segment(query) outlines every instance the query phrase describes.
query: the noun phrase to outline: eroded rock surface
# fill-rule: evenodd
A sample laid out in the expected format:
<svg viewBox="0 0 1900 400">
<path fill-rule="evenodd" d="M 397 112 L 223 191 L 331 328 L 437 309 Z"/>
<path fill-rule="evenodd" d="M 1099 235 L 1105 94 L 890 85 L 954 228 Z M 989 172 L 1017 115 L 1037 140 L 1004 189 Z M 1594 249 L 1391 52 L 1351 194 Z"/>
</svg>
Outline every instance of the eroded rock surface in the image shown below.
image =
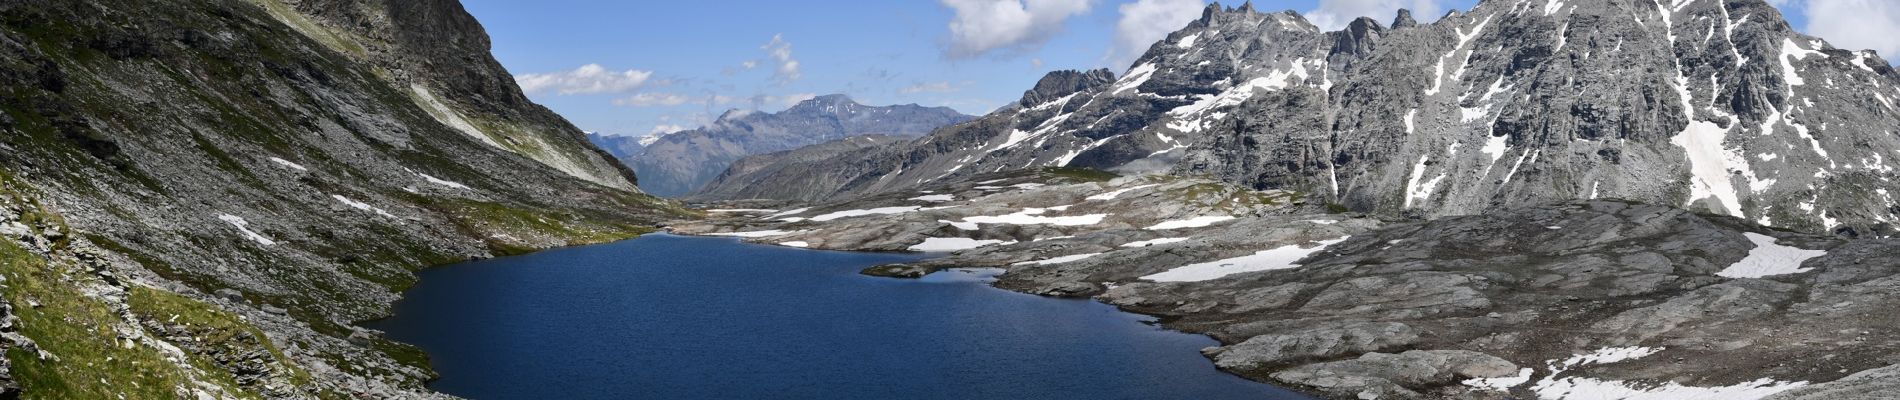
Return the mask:
<svg viewBox="0 0 1900 400">
<path fill-rule="evenodd" d="M 1579 201 L 1493 210 L 1484 214 L 1424 220 L 1391 220 L 1328 212 L 1290 192 L 1261 193 L 1190 178 L 1136 177 L 1078 183 L 1044 172 L 979 176 L 972 181 L 795 210 L 768 210 L 674 226 L 678 233 L 737 233 L 753 241 L 827 249 L 901 251 L 953 239 L 966 248 L 917 263 L 875 267 L 866 273 L 911 277 L 953 267 L 1005 268 L 995 286 L 1049 296 L 1090 297 L 1136 312 L 1160 316 L 1168 327 L 1211 335 L 1224 344 L 1204 351 L 1218 367 L 1249 377 L 1347 398 L 1479 397 L 1562 398 L 1611 393 L 1683 396 L 1742 392 L 1757 397 L 1839 379 L 1839 383 L 1785 393 L 1824 396 L 1880 385 L 1879 373 L 1843 380 L 1856 372 L 1882 368 L 1900 359 L 1900 339 L 1883 334 L 1900 322 L 1882 310 L 1900 306 L 1894 294 L 1900 242 L 1882 239 L 1847 239 L 1762 228 L 1741 219 L 1618 200 Z M 1196 217 L 1233 217 L 1192 227 L 1156 229 Z M 1016 215 L 1015 223 L 964 223 L 1000 215 Z M 1245 202 L 1254 195 L 1288 201 Z M 1103 214 L 1099 221 L 1068 219 Z"/>
</svg>

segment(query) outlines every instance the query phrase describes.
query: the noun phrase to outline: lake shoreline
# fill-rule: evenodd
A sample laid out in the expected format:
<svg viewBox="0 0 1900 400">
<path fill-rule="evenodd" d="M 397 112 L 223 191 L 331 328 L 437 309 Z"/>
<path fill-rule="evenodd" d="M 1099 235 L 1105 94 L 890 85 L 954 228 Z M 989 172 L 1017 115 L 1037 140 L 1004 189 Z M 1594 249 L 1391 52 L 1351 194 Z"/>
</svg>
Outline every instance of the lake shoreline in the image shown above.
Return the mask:
<svg viewBox="0 0 1900 400">
<path fill-rule="evenodd" d="M 1175 349 L 1165 351 L 1174 355 L 1158 355 L 1169 360 L 1164 363 L 1180 363 L 1185 359 L 1197 364 L 1194 368 L 1187 368 L 1185 371 L 1205 370 L 1207 374 L 1218 375 L 1226 378 L 1207 380 L 1211 377 L 1197 372 L 1187 374 L 1200 377 L 1186 379 L 1191 382 L 1214 382 L 1232 379 L 1230 383 L 1191 385 L 1193 387 L 1159 388 L 1166 385 L 1160 383 L 1181 379 L 1181 377 L 1156 380 L 1151 388 L 1130 387 L 1117 390 L 1139 393 L 1140 390 L 1179 390 L 1196 393 L 1208 393 L 1215 398 L 1225 398 L 1221 391 L 1232 395 L 1232 390 L 1252 391 L 1261 390 L 1251 395 L 1242 397 L 1277 396 L 1272 398 L 1305 398 L 1305 395 L 1296 394 L 1266 385 L 1253 382 L 1217 369 L 1203 357 L 1193 354 L 1197 349 L 1213 344 L 1213 340 L 1203 335 L 1190 334 L 1162 328 L 1155 322 L 1155 318 L 1146 315 L 1119 311 L 1115 307 L 1092 301 L 1077 299 L 1073 302 L 1065 301 L 1051 302 L 1047 300 L 1065 300 L 1034 295 L 1017 297 L 1016 294 L 1029 294 L 1016 291 L 1010 291 L 992 286 L 986 282 L 982 285 L 968 285 L 979 280 L 988 280 L 980 274 L 976 277 L 951 277 L 943 282 L 927 282 L 930 280 L 906 280 L 884 279 L 856 274 L 858 270 L 867 265 L 849 268 L 838 266 L 817 268 L 833 272 L 820 273 L 820 277 L 805 276 L 817 270 L 798 266 L 803 264 L 797 265 L 769 266 L 759 267 L 758 271 L 746 274 L 731 275 L 730 271 L 722 272 L 708 272 L 715 276 L 707 279 L 716 280 L 727 278 L 743 279 L 745 277 L 761 278 L 759 272 L 782 271 L 786 274 L 797 276 L 777 277 L 783 279 L 792 279 L 796 281 L 787 284 L 804 289 L 808 283 L 819 282 L 817 286 L 809 286 L 814 288 L 837 287 L 868 287 L 886 295 L 859 298 L 855 296 L 867 296 L 861 293 L 846 291 L 846 298 L 857 299 L 850 303 L 861 303 L 869 301 L 873 304 L 886 301 L 896 301 L 899 305 L 883 305 L 872 309 L 882 308 L 905 309 L 902 305 L 920 302 L 928 303 L 936 300 L 928 300 L 938 296 L 929 293 L 965 293 L 947 298 L 965 305 L 944 309 L 940 306 L 927 308 L 935 309 L 954 310 L 951 315 L 960 318 L 971 319 L 960 323 L 965 324 L 975 323 L 982 327 L 984 319 L 995 318 L 1022 318 L 1021 314 L 1013 317 L 1011 313 L 1026 313 L 1018 310 L 1024 308 L 1037 309 L 1029 312 L 1046 312 L 1050 309 L 1061 309 L 1072 310 L 1059 313 L 1039 314 L 1034 318 L 1021 319 L 1016 323 L 1050 323 L 1043 320 L 1060 320 L 1067 318 L 1077 325 L 1101 325 L 1105 327 L 1086 331 L 1079 331 L 1073 326 L 1054 326 L 1043 328 L 1025 328 L 1010 324 L 994 325 L 1001 322 L 988 322 L 992 326 L 1011 326 L 1004 331 L 1020 331 L 1036 333 L 1028 337 L 1041 337 L 1046 335 L 1060 337 L 1071 337 L 1066 335 L 1081 335 L 1076 343 L 1054 342 L 1043 342 L 1039 339 L 1024 343 L 1043 343 L 1032 345 L 1032 348 L 1038 349 L 1029 352 L 1056 352 L 1068 355 L 1051 358 L 1051 360 L 1071 360 L 1077 357 L 1100 357 L 1088 353 L 1100 353 L 1105 350 L 1124 349 L 1139 354 L 1145 354 L 1135 359 L 1150 359 L 1167 347 Z M 849 251 L 830 251 L 783 253 L 785 251 L 806 249 L 791 249 L 780 246 L 769 246 L 744 243 L 736 240 L 720 238 L 709 238 L 698 236 L 663 233 L 646 234 L 641 237 L 624 241 L 605 244 L 552 249 L 547 251 L 520 256 L 499 258 L 434 268 L 419 271 L 417 275 L 425 277 L 411 290 L 418 293 L 405 292 L 404 298 L 393 306 L 395 311 L 389 319 L 367 323 L 366 325 L 374 329 L 385 331 L 391 339 L 415 345 L 425 350 L 430 356 L 431 364 L 441 373 L 436 380 L 431 381 L 430 387 L 446 394 L 468 396 L 479 398 L 514 398 L 507 395 L 487 396 L 480 392 L 469 392 L 460 389 L 472 387 L 478 389 L 484 388 L 481 384 L 470 384 L 467 380 L 468 367 L 453 364 L 467 362 L 469 352 L 446 350 L 455 344 L 446 346 L 441 343 L 430 343 L 431 340 L 440 340 L 450 335 L 445 334 L 422 337 L 413 336 L 419 331 L 393 326 L 398 325 L 411 324 L 416 321 L 404 321 L 404 319 L 422 315 L 414 312 L 419 309 L 428 309 L 431 303 L 438 303 L 440 291 L 438 285 L 444 283 L 443 276 L 468 275 L 468 273 L 485 274 L 498 269 L 505 269 L 505 265 L 521 261 L 536 262 L 534 258 L 555 259 L 579 256 L 582 260 L 573 263 L 582 264 L 602 251 L 613 252 L 633 248 L 650 248 L 657 246 L 685 244 L 697 249 L 711 242 L 710 248 L 726 249 L 715 253 L 744 253 L 763 252 L 774 255 L 767 257 L 772 263 L 798 263 L 790 259 L 815 256 L 820 257 L 833 256 L 854 259 L 858 257 L 879 257 L 885 261 L 915 261 L 925 259 L 927 255 L 855 252 Z M 928 317 L 923 321 L 914 321 L 904 324 L 878 324 L 870 329 L 897 332 L 910 332 L 888 336 L 873 336 L 877 337 L 907 337 L 913 335 L 924 335 L 919 338 L 911 338 L 922 342 L 912 343 L 906 342 L 901 345 L 870 343 L 857 343 L 857 341 L 876 342 L 876 339 L 854 340 L 852 345 L 841 344 L 829 350 L 847 353 L 869 351 L 852 348 L 857 347 L 880 349 L 889 349 L 884 352 L 864 353 L 868 356 L 881 356 L 885 354 L 900 354 L 905 352 L 922 351 L 921 360 L 913 362 L 908 360 L 902 363 L 888 364 L 893 366 L 904 365 L 900 369 L 920 369 L 928 370 L 933 368 L 952 367 L 954 371 L 962 371 L 950 375 L 953 382 L 959 379 L 969 379 L 965 375 L 985 373 L 968 371 L 964 369 L 975 367 L 978 371 L 999 368 L 1005 369 L 1014 367 L 1021 368 L 1034 365 L 1036 371 L 1023 371 L 1020 373 L 1040 374 L 1048 376 L 1044 380 L 1052 381 L 1071 380 L 1086 381 L 1092 379 L 1100 379 L 1099 375 L 1112 375 L 1111 369 L 1102 370 L 1102 365 L 1130 362 L 1126 360 L 1111 362 L 1099 362 L 1094 366 L 1082 366 L 1070 365 L 1070 361 L 1048 361 L 1036 362 L 1012 358 L 1021 356 L 1009 354 L 1024 351 L 1020 350 L 1005 351 L 988 347 L 996 344 L 988 344 L 974 348 L 985 348 L 978 352 L 986 355 L 976 357 L 1001 357 L 988 362 L 974 361 L 956 361 L 932 358 L 950 354 L 965 354 L 953 357 L 972 357 L 974 353 L 969 354 L 959 353 L 943 353 L 942 345 L 951 348 L 962 348 L 973 345 L 960 342 L 953 337 L 949 339 L 937 336 L 932 336 L 927 332 L 915 332 L 905 329 L 906 324 L 920 325 L 914 329 L 931 330 L 924 327 L 947 322 L 934 320 L 940 317 Z M 752 291 L 793 290 L 784 288 L 773 289 L 769 286 L 776 286 L 771 282 L 763 282 L 763 286 L 753 286 L 762 282 L 738 282 L 727 280 L 719 282 L 723 285 L 733 285 L 722 290 L 731 293 L 755 293 Z M 518 269 L 532 270 L 530 274 L 521 276 L 542 275 L 556 275 L 567 274 L 561 269 L 573 267 L 551 264 L 540 267 Z M 533 291 L 540 287 L 543 281 L 529 277 L 513 280 L 509 283 L 515 287 L 510 290 Z M 1107 340 L 1111 343 L 1132 340 L 1138 343 L 1143 340 L 1160 340 L 1173 343 L 1165 346 L 1149 346 L 1127 343 L 1108 345 L 1089 342 Z M 838 321 L 855 320 L 851 318 L 835 319 L 822 319 L 827 317 L 813 317 L 820 319 L 812 321 L 789 321 L 792 326 L 801 326 L 808 323 L 821 323 L 826 326 L 835 326 Z M 655 319 L 643 319 L 637 324 L 646 325 L 656 325 L 679 324 L 678 322 L 667 322 L 669 318 L 680 317 L 676 315 L 668 315 L 664 313 Z M 578 308 L 590 303 L 604 301 L 599 299 L 570 298 L 560 300 L 563 305 Z M 894 390 L 885 394 L 903 394 L 898 397 L 908 397 L 912 394 L 920 394 L 926 397 L 933 395 L 924 391 L 904 391 L 897 389 L 848 389 L 861 391 L 876 390 Z M 494 322 L 499 320 L 490 321 L 504 326 L 480 326 L 484 329 L 507 331 L 519 330 L 520 326 L 512 326 L 515 322 Z M 828 307 L 800 307 L 803 313 L 825 314 L 839 312 L 835 310 L 823 310 Z M 698 319 L 723 312 L 716 309 L 696 311 L 686 318 Z M 747 339 L 726 338 L 731 340 L 722 341 L 718 346 L 748 346 Z M 1173 367 L 1163 371 L 1148 371 L 1142 373 L 1161 375 L 1186 373 L 1179 367 Z M 702 361 L 709 360 L 729 359 L 729 357 L 712 354 L 695 354 L 693 357 Z M 655 356 L 650 354 L 629 354 L 628 357 L 644 357 L 665 361 L 678 361 L 673 358 Z M 694 296 L 685 296 L 681 297 L 672 297 L 670 301 L 676 302 L 693 303 L 701 300 L 690 299 Z M 961 310 L 961 307 L 977 307 L 977 309 L 991 309 L 990 313 L 965 314 L 973 311 Z M 483 303 L 458 304 L 450 311 L 472 307 L 480 307 Z M 999 394 L 1004 389 L 984 389 L 977 392 L 979 397 L 983 397 L 982 393 Z M 988 378 L 971 382 L 986 382 L 998 380 L 1008 381 L 1010 377 L 1006 376 Z M 1019 304 L 1006 308 L 997 308 L 993 305 L 982 305 L 997 302 Z M 484 333 L 473 330 L 460 330 L 461 335 L 483 336 Z M 597 322 L 589 320 L 588 324 L 608 324 L 617 320 L 610 317 Z M 1098 391 L 1107 390 L 1102 388 L 1068 388 L 1064 390 Z M 1138 363 L 1126 366 L 1127 368 L 1146 369 L 1155 368 Z M 1115 338 L 1116 335 L 1129 335 L 1111 332 L 1135 332 L 1135 337 Z M 965 334 L 981 336 L 999 334 L 996 332 L 984 333 L 980 331 Z M 639 353 L 649 350 L 629 347 L 621 350 Z M 898 321 L 905 317 L 894 318 L 872 319 L 872 321 Z M 611 280 L 616 278 L 605 276 L 595 278 L 590 276 L 589 280 Z M 698 334 L 720 335 L 718 332 L 694 331 Z M 483 292 L 485 296 L 506 297 L 501 294 Z M 1035 386 L 1030 383 L 1020 383 L 1007 386 Z M 1132 380 L 1139 381 L 1157 379 L 1151 376 Z M 569 295 L 584 297 L 586 292 L 576 292 Z M 1023 338 L 1004 340 L 998 343 L 1012 343 L 1008 340 L 1022 341 Z M 740 326 L 750 326 L 748 321 L 738 321 Z M 764 276 L 760 281 L 771 281 L 772 276 Z M 1208 386 L 1225 387 L 1230 389 L 1209 389 Z M 479 288 L 489 287 L 477 282 L 474 287 Z M 1206 341 L 1201 344 L 1183 345 L 1191 342 Z M 531 345 L 537 348 L 544 347 L 545 343 Z M 1108 385 L 1120 384 L 1127 385 L 1127 383 L 1107 382 Z M 689 286 L 693 283 L 668 283 Z M 548 338 L 543 341 L 558 341 L 558 338 Z M 901 313 L 893 315 L 903 315 L 914 316 L 919 314 L 907 314 Z M 1008 398 L 1016 396 L 998 396 L 992 398 Z M 717 321 L 722 325 L 730 325 L 725 321 Z M 784 370 L 767 374 L 783 374 Z M 650 304 L 650 302 L 637 302 L 632 304 Z M 1032 388 L 1023 390 L 1043 390 L 1043 388 Z M 1012 294 L 1007 296 L 996 296 L 1001 293 Z M 1171 397 L 1175 395 L 1154 395 L 1162 397 Z M 970 301 L 976 301 L 975 305 L 965 304 Z M 826 297 L 822 293 L 812 297 Z M 1150 337 L 1156 339 L 1141 339 L 1137 337 Z M 681 273 L 695 273 L 690 271 L 677 271 Z M 793 329 L 792 332 L 810 332 Z M 1188 336 L 1195 339 L 1184 342 Z M 603 384 L 611 384 L 615 382 L 602 381 Z M 991 294 L 983 294 L 984 291 L 992 291 Z M 586 362 L 570 360 L 570 362 L 581 363 Z M 1090 368 L 1095 368 L 1095 372 L 1088 372 Z M 660 288 L 655 290 L 665 291 L 669 289 Z M 680 279 L 687 279 L 687 276 L 679 276 Z M 486 314 L 481 311 L 471 314 Z M 625 258 L 633 258 L 637 256 L 629 255 Z M 504 308 L 512 307 L 508 305 L 500 305 Z M 612 353 L 611 349 L 605 349 L 607 353 Z M 796 362 L 801 360 L 795 358 L 790 360 Z M 579 397 L 589 397 L 585 393 Z M 1082 368 L 1073 372 L 1068 370 Z M 496 298 L 489 301 L 501 301 Z M 797 300 L 785 300 L 792 303 Z M 939 343 L 934 346 L 928 343 Z M 597 355 L 603 352 L 592 352 Z M 732 372 L 737 375 L 743 372 Z M 736 316 L 732 318 L 748 318 Z M 462 278 L 447 278 L 453 280 Z M 816 282 L 811 279 L 821 279 Z M 971 289 L 981 289 L 976 292 Z M 452 266 L 458 268 L 444 268 Z M 684 325 L 691 325 L 690 321 Z M 823 380 L 830 378 L 817 378 Z M 850 378 L 838 378 L 848 380 Z M 769 341 L 773 339 L 763 339 Z"/>
</svg>

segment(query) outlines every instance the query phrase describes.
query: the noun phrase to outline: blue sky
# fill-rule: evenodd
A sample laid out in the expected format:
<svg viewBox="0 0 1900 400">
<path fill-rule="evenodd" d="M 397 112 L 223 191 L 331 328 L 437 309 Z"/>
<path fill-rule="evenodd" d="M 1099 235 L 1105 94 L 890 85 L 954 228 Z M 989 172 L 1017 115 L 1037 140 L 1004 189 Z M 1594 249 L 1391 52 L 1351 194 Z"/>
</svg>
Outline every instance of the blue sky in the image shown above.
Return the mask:
<svg viewBox="0 0 1900 400">
<path fill-rule="evenodd" d="M 631 135 L 696 127 L 730 108 L 775 111 L 810 95 L 843 93 L 871 105 L 912 103 L 947 106 L 969 114 L 982 114 L 1016 99 L 1048 70 L 1106 68 L 1120 73 L 1146 44 L 1198 16 L 1203 0 L 989 0 L 632 2 L 607 0 L 464 0 L 465 7 L 481 21 L 493 39 L 494 55 L 521 80 L 533 100 L 554 109 L 585 130 Z M 1361 14 L 1388 21 L 1395 7 L 1415 8 L 1421 16 L 1437 16 L 1447 9 L 1466 9 L 1476 0 L 1256 0 L 1258 10 L 1299 10 L 1323 26 Z M 1800 28 L 1801 3 L 1858 0 L 1777 0 Z"/>
</svg>

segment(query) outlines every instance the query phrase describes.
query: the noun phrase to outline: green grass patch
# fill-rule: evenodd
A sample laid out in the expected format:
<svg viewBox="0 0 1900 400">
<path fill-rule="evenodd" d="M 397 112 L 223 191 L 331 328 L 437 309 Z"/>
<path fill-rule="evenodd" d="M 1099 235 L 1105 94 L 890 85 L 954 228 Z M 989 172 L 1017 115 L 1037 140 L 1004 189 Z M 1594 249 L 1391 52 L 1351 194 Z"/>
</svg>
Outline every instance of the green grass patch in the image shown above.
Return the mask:
<svg viewBox="0 0 1900 400">
<path fill-rule="evenodd" d="M 1120 177 L 1120 175 L 1110 172 L 1088 168 L 1074 167 L 1049 167 L 1043 169 L 1042 173 L 1059 178 L 1064 178 L 1080 182 L 1105 182 Z"/>
<path fill-rule="evenodd" d="M 243 321 L 235 315 L 218 309 L 211 305 L 177 294 L 146 287 L 134 287 L 129 290 L 128 302 L 131 311 L 146 322 L 148 330 L 159 336 L 159 329 L 186 334 L 193 339 L 176 343 L 190 354 L 192 363 L 201 370 L 221 372 L 211 375 L 216 381 L 232 389 L 239 389 L 240 385 L 234 374 L 228 372 L 236 369 L 262 367 L 279 374 L 286 374 L 292 384 L 301 387 L 306 386 L 310 380 L 308 373 L 295 367 L 281 351 L 258 328 Z M 238 359 L 238 355 L 255 354 L 259 349 L 270 355 L 270 360 L 261 360 L 264 365 L 248 365 L 261 361 Z M 256 397 L 246 393 L 246 397 Z"/>
<path fill-rule="evenodd" d="M 107 304 L 85 294 L 74 282 L 87 281 L 88 277 L 69 275 L 9 241 L 0 241 L 0 273 L 7 277 L 4 296 L 15 308 L 14 312 L 20 319 L 20 332 L 54 357 L 42 360 L 35 353 L 19 348 L 8 349 L 6 356 L 12 364 L 12 372 L 27 399 L 104 399 L 125 398 L 151 399 L 174 398 L 175 388 L 191 386 L 190 373 L 165 359 L 154 349 L 119 338 L 113 327 L 122 322 Z"/>
</svg>

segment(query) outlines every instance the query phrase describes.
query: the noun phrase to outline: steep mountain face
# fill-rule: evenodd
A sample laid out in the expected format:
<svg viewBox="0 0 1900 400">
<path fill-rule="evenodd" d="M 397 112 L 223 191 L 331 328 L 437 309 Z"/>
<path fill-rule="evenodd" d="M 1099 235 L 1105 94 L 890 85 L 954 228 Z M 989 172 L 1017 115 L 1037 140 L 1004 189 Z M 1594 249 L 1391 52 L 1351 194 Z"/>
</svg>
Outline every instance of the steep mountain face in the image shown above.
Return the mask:
<svg viewBox="0 0 1900 400">
<path fill-rule="evenodd" d="M 838 171 L 824 169 L 835 167 L 824 162 L 847 154 L 868 152 L 891 146 L 903 144 L 916 138 L 912 137 L 873 134 L 849 137 L 829 142 L 783 151 L 750 156 L 735 161 L 718 176 L 686 197 L 690 199 L 784 199 L 803 201 L 815 201 L 820 199 L 809 197 L 810 193 L 799 188 L 780 185 L 734 185 L 727 182 L 758 182 L 772 176 L 824 176 Z"/>
<path fill-rule="evenodd" d="M 655 194 L 668 197 L 685 195 L 717 177 L 734 161 L 746 156 L 793 149 L 854 136 L 873 134 L 904 136 L 920 136 L 937 128 L 965 121 L 972 118 L 945 107 L 924 107 L 916 105 L 863 106 L 842 95 L 827 95 L 804 101 L 778 113 L 763 113 L 734 110 L 724 114 L 711 124 L 701 128 L 665 135 L 647 146 L 643 152 L 627 161 L 645 180 L 641 188 Z"/>
<path fill-rule="evenodd" d="M 565 122 L 519 97 L 519 91 L 488 55 L 480 28 L 452 1 L 281 4 L 235 0 L 0 1 L 0 275 L 1 347 L 6 348 L 9 375 L 0 376 L 0 396 L 12 390 L 43 398 L 426 398 L 427 358 L 353 323 L 382 316 L 419 267 L 553 246 L 614 240 L 649 231 L 654 221 L 679 216 L 676 205 L 645 195 Z M 571 163 L 496 142 L 560 148 Z"/>
<path fill-rule="evenodd" d="M 1885 61 L 1873 52 L 1841 50 L 1792 30 L 1773 7 L 1760 0 L 1576 1 L 1485 0 L 1471 10 L 1420 25 L 1402 12 L 1390 27 L 1363 17 L 1341 31 L 1323 32 L 1293 12 L 1268 13 L 1210 5 L 1201 18 L 1155 45 L 1120 79 L 1077 79 L 1076 71 L 1051 74 L 1015 106 L 933 134 L 910 145 L 825 161 L 841 172 L 810 177 L 782 176 L 724 184 L 806 186 L 802 197 L 848 197 L 893 190 L 964 175 L 1039 166 L 1084 166 L 1131 172 L 1152 171 L 1207 175 L 1253 187 L 1299 190 L 1357 210 L 1437 216 L 1478 213 L 1495 206 L 1593 198 L 1619 198 L 1692 207 L 1779 227 L 1850 234 L 1893 234 L 1900 210 L 1893 207 L 1894 169 L 1884 158 L 1900 156 L 1899 113 L 1900 82 Z"/>
<path fill-rule="evenodd" d="M 609 187 L 634 189 L 634 174 L 601 151 L 588 145 L 581 131 L 551 111 L 528 100 L 504 68 L 490 56 L 490 41 L 482 27 L 456 0 L 250 0 L 268 10 L 273 17 L 343 55 L 374 67 L 378 76 L 393 84 L 433 118 L 489 145 L 528 157 L 568 174 Z"/>
</svg>

